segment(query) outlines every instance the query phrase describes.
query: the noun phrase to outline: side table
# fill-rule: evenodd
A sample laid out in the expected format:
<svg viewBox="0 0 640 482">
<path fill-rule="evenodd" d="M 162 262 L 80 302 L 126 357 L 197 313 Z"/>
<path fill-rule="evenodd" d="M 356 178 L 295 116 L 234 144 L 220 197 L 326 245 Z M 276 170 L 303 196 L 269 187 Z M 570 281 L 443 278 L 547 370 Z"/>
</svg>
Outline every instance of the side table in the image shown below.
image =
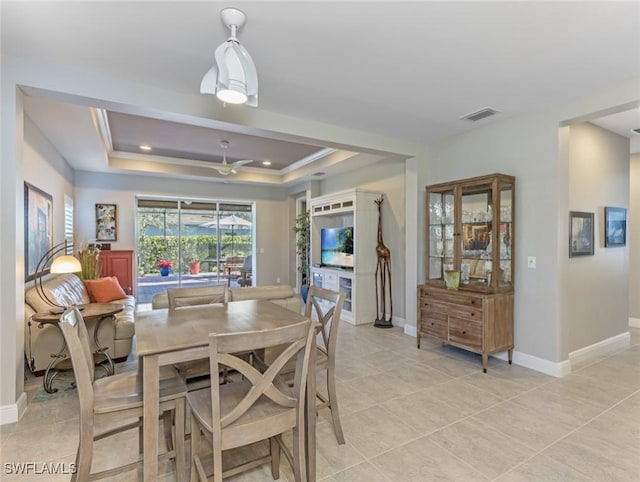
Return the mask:
<svg viewBox="0 0 640 482">
<path fill-rule="evenodd" d="M 115 320 L 115 315 L 124 309 L 123 304 L 113 303 L 90 303 L 83 306 L 82 315 L 85 321 L 96 320 L 96 324 L 94 332 L 94 342 L 97 348 L 94 354 L 94 363 L 103 367 L 107 375 L 109 376 L 114 374 L 114 363 L 107 351 L 109 347 L 102 347 L 98 336 L 100 328 L 106 320 Z M 64 337 L 60 331 L 62 338 L 62 345 L 60 349 L 57 353 L 51 355 L 52 360 L 46 369 L 43 379 L 43 386 L 46 392 L 51 393 L 57 392 L 59 389 L 51 387 L 58 372 L 66 370 L 72 369 L 71 361 L 65 352 L 67 346 Z M 60 330 L 59 325 L 60 315 L 48 313 L 37 313 L 31 316 L 31 321 L 38 323 L 40 329 L 46 324 L 50 324 L 55 326 Z"/>
</svg>

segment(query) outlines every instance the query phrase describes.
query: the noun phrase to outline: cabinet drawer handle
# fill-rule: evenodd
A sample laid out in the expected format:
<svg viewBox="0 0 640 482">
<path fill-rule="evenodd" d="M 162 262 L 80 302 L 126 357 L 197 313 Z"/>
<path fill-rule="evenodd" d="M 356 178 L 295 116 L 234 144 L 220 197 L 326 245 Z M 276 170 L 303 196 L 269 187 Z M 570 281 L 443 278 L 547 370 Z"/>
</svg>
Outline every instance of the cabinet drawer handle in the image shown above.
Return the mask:
<svg viewBox="0 0 640 482">
<path fill-rule="evenodd" d="M 462 334 L 465 335 L 466 333 L 466 331 L 463 331 Z"/>
<path fill-rule="evenodd" d="M 474 316 L 476 314 L 472 312 L 471 315 L 472 316 Z"/>
<path fill-rule="evenodd" d="M 431 324 L 432 326 L 436 324 L 434 322 L 433 321 Z"/>
</svg>

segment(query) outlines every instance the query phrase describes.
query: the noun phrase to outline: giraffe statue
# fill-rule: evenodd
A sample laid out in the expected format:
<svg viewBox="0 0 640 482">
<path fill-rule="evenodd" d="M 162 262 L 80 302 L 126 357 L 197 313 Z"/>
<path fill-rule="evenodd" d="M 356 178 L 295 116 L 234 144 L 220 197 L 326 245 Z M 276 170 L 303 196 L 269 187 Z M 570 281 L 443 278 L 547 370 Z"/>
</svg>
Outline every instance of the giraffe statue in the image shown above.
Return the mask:
<svg viewBox="0 0 640 482">
<path fill-rule="evenodd" d="M 393 327 L 392 321 L 393 313 L 392 293 L 391 284 L 391 254 L 389 248 L 384 245 L 382 234 L 381 217 L 381 206 L 384 198 L 380 197 L 374 201 L 378 209 L 378 223 L 376 252 L 377 256 L 376 281 L 376 318 L 374 326 L 382 328 L 389 328 Z M 387 286 L 390 312 L 388 321 L 386 317 Z"/>
</svg>

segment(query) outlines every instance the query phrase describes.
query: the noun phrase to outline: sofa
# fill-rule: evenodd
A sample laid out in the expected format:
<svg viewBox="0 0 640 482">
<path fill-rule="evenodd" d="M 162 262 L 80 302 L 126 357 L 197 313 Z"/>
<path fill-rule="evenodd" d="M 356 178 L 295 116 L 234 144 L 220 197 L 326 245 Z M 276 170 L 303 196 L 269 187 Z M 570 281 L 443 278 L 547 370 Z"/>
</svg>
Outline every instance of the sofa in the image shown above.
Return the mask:
<svg viewBox="0 0 640 482">
<path fill-rule="evenodd" d="M 44 324 L 41 329 L 36 322 L 29 323 L 32 315 L 36 313 L 44 313 L 51 309 L 50 305 L 40 298 L 34 287 L 30 287 L 25 293 L 25 304 L 24 308 L 25 324 L 25 335 L 24 339 L 25 353 L 30 369 L 37 375 L 42 374 L 51 361 L 51 354 L 58 352 L 63 342 L 62 334 L 57 327 L 51 324 Z M 115 323 L 103 322 L 101 326 L 98 338 L 102 346 L 108 348 L 108 353 L 115 362 L 124 361 L 130 353 L 132 348 L 132 339 L 135 333 L 134 324 L 135 299 L 132 295 L 112 302 L 123 304 L 124 310 L 116 315 Z M 59 305 L 66 306 L 92 303 L 89 294 L 82 280 L 76 274 L 63 274 L 51 276 L 41 284 L 48 297 Z M 94 339 L 95 321 L 88 321 L 87 326 L 92 344 Z"/>
<path fill-rule="evenodd" d="M 268 300 L 272 302 L 288 309 L 299 313 L 301 310 L 301 298 L 290 285 L 267 285 L 263 286 L 246 287 L 230 289 L 230 301 L 238 301 L 256 299 Z M 152 309 L 169 308 L 167 293 L 158 293 L 152 299 Z M 205 304 L 210 302 L 204 299 L 197 299 L 192 304 Z"/>
</svg>

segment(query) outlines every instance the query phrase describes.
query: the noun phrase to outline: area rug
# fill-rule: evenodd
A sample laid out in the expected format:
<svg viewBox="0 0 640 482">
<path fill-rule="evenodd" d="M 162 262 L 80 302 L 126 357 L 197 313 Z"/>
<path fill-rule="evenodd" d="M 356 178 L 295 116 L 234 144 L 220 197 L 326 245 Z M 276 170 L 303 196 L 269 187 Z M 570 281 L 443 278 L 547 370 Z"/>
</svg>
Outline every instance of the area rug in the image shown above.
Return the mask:
<svg viewBox="0 0 640 482">
<path fill-rule="evenodd" d="M 40 382 L 40 386 L 30 402 L 34 403 L 38 403 L 61 398 L 77 396 L 77 388 L 73 371 L 64 371 L 57 374 L 53 381 L 52 386 L 57 389 L 57 392 L 51 393 L 47 393 L 42 386 L 42 377 L 37 377 Z M 126 362 L 115 364 L 115 373 L 123 373 L 127 367 Z M 96 367 L 95 375 L 97 379 L 106 376 L 105 370 L 100 367 Z"/>
</svg>

